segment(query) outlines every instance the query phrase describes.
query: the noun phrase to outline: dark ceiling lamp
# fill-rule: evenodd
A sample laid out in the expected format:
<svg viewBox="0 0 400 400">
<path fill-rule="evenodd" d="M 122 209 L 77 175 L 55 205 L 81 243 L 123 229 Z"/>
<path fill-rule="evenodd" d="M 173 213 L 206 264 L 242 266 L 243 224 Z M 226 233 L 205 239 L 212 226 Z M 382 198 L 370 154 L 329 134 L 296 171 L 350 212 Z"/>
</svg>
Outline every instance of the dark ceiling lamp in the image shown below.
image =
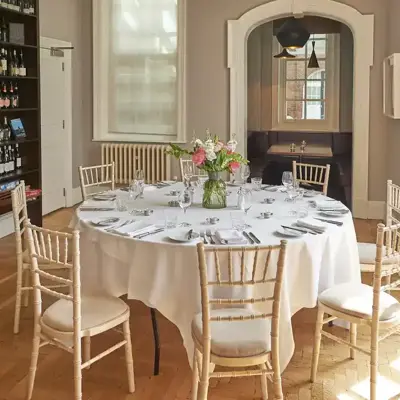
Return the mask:
<svg viewBox="0 0 400 400">
<path fill-rule="evenodd" d="M 285 47 L 280 54 L 274 55 L 274 58 L 281 59 L 292 59 L 297 57 L 294 55 L 289 53 Z"/>
<path fill-rule="evenodd" d="M 315 41 L 312 41 L 312 47 L 313 49 L 311 55 L 309 59 L 308 68 L 312 68 L 317 69 L 319 68 L 319 64 L 316 56 L 315 49 Z"/>
<path fill-rule="evenodd" d="M 292 17 L 287 20 L 284 23 L 277 33 L 277 39 L 283 48 L 292 49 L 297 49 L 302 48 L 306 44 L 310 37 L 310 34 L 306 28 L 304 28 L 299 19 Z"/>
</svg>

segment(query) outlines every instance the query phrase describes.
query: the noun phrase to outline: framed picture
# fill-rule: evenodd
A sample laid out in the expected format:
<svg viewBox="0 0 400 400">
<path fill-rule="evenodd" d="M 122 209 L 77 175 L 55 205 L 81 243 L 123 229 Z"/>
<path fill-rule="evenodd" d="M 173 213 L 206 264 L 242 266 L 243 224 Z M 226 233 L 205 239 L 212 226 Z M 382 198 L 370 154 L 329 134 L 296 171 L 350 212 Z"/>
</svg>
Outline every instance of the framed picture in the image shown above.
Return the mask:
<svg viewBox="0 0 400 400">
<path fill-rule="evenodd" d="M 22 122 L 20 118 L 16 118 L 18 119 L 14 119 L 10 120 L 10 126 L 13 136 L 17 139 L 26 137 L 26 134 L 25 129 Z"/>
</svg>

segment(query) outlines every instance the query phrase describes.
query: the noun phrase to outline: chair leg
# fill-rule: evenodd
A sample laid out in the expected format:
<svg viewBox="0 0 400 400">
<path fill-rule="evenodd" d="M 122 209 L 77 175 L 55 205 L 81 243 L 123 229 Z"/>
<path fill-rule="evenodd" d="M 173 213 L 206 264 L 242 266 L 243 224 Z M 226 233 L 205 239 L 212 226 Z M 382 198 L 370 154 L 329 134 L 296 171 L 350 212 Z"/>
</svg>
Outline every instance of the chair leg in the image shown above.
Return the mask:
<svg viewBox="0 0 400 400">
<path fill-rule="evenodd" d="M 30 286 L 30 269 L 26 269 L 28 270 L 23 270 L 23 274 L 25 275 L 25 281 L 24 286 L 25 288 L 29 288 Z M 24 290 L 23 293 L 23 305 L 24 307 L 28 307 L 29 303 L 30 290 Z"/>
<path fill-rule="evenodd" d="M 323 323 L 324 311 L 319 307 L 318 306 L 317 322 L 316 320 L 315 334 L 314 345 L 313 354 L 312 365 L 311 376 L 310 378 L 311 382 L 315 382 L 316 378 L 317 371 L 319 358 L 321 339 L 321 332 L 323 327 Z"/>
<path fill-rule="evenodd" d="M 160 375 L 159 374 L 160 353 L 160 346 L 158 329 L 156 316 L 156 312 L 154 308 L 151 308 L 151 315 L 153 331 L 154 341 L 155 354 L 154 357 L 154 373 L 153 371 L 154 376 Z"/>
<path fill-rule="evenodd" d="M 124 338 L 127 342 L 125 346 L 125 353 L 127 373 L 128 377 L 129 393 L 134 393 L 135 389 L 134 373 L 134 369 L 132 353 L 131 335 L 130 330 L 129 319 L 123 323 L 123 326 Z"/>
<path fill-rule="evenodd" d="M 268 388 L 267 381 L 267 377 L 265 374 L 260 376 L 261 381 L 262 397 L 263 400 L 268 400 Z M 267 364 L 263 364 L 259 366 L 261 367 L 259 368 L 265 369 L 263 368 L 268 369 Z"/>
<path fill-rule="evenodd" d="M 35 326 L 32 350 L 31 361 L 29 372 L 28 380 L 27 395 L 26 399 L 31 400 L 34 386 L 36 372 L 40 346 L 40 326 L 36 325 L 38 326 Z"/>
<path fill-rule="evenodd" d="M 83 355 L 83 361 L 86 362 L 90 360 L 91 356 L 91 340 L 90 336 L 85 336 L 83 339 L 83 350 L 84 348 Z M 86 369 L 90 369 L 90 365 L 86 367 Z"/>
<path fill-rule="evenodd" d="M 193 362 L 193 366 L 192 379 L 193 377 L 192 384 L 192 400 L 197 400 L 198 394 L 199 377 L 198 362 L 196 355 L 196 348 L 194 351 Z"/>
<path fill-rule="evenodd" d="M 378 400 L 377 393 L 377 387 L 378 365 L 378 328 L 371 327 L 371 348 L 370 371 L 370 400 Z"/>
<path fill-rule="evenodd" d="M 18 334 L 19 332 L 20 318 L 21 307 L 22 295 L 22 290 L 23 272 L 22 267 L 18 266 L 16 284 L 16 300 L 15 305 L 14 326 L 14 334 Z"/>
<path fill-rule="evenodd" d="M 82 400 L 82 367 L 81 369 L 82 362 L 82 358 L 81 339 L 79 338 L 80 339 L 74 341 L 74 352 L 73 356 L 74 358 L 73 362 L 74 376 L 74 400 Z"/>
<path fill-rule="evenodd" d="M 205 380 L 201 379 L 200 382 L 200 386 L 197 400 L 207 400 L 208 398 L 209 379 L 208 375 Z"/>
<path fill-rule="evenodd" d="M 352 345 L 356 345 L 357 343 L 357 324 L 353 323 L 351 323 L 350 328 L 350 342 Z M 353 361 L 355 358 L 356 350 L 352 348 L 350 348 L 350 357 Z"/>
</svg>

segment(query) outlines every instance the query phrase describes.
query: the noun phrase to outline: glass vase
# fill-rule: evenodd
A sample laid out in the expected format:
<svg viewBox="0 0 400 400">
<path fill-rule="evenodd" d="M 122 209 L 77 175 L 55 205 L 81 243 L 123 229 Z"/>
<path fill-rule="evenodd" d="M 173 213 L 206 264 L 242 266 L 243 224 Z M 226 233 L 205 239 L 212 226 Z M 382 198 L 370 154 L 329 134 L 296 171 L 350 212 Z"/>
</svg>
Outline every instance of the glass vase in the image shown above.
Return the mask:
<svg viewBox="0 0 400 400">
<path fill-rule="evenodd" d="M 204 208 L 213 209 L 221 209 L 227 207 L 226 198 L 226 186 L 225 182 L 221 178 L 221 173 L 217 172 L 209 172 L 209 176 L 208 180 L 204 183 L 203 206 Z"/>
</svg>

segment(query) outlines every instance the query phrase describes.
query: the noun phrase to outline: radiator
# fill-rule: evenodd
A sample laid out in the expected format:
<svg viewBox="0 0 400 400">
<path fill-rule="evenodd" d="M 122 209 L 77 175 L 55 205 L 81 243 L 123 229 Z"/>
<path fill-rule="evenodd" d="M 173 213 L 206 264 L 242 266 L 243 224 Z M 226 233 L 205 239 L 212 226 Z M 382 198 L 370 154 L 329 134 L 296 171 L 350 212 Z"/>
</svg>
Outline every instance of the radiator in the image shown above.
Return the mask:
<svg viewBox="0 0 400 400">
<path fill-rule="evenodd" d="M 145 180 L 148 183 L 154 183 L 158 181 L 171 180 L 171 158 L 165 152 L 168 147 L 167 145 L 139 144 L 115 143 L 102 143 L 102 164 L 115 163 L 115 183 L 124 184 L 129 184 L 134 178 L 135 171 L 140 170 L 144 170 Z"/>
</svg>

